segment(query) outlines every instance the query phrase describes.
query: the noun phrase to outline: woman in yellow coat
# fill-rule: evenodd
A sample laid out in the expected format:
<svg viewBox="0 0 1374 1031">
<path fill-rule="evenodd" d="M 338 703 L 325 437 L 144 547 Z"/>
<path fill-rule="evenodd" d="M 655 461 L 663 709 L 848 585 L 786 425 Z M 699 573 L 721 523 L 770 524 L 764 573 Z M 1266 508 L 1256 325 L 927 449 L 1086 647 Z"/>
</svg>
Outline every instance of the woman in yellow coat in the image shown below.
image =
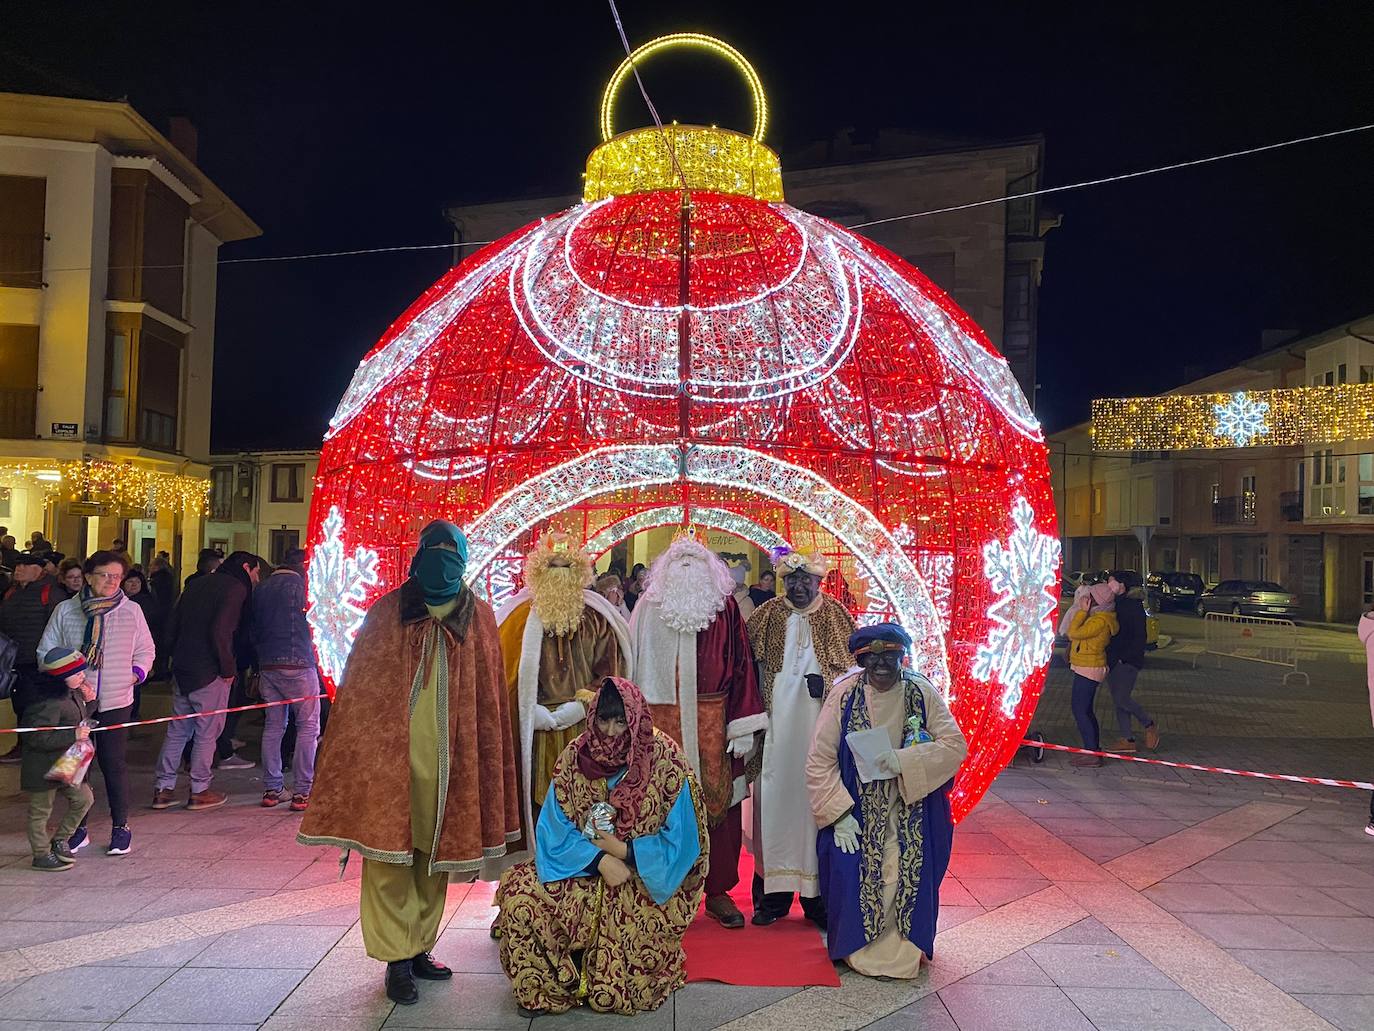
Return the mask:
<svg viewBox="0 0 1374 1031">
<path fill-rule="evenodd" d="M 1100 743 L 1099 725 L 1094 712 L 1094 702 L 1098 687 L 1107 675 L 1107 645 L 1120 628 L 1114 611 L 1115 597 L 1109 586 L 1104 583 L 1079 588 L 1075 593 L 1071 617 L 1067 633 L 1071 643 L 1070 664 L 1073 674 L 1071 708 L 1086 749 L 1097 751 Z M 1103 765 L 1098 756 L 1077 755 L 1070 758 L 1070 765 L 1081 767 L 1095 767 Z"/>
</svg>

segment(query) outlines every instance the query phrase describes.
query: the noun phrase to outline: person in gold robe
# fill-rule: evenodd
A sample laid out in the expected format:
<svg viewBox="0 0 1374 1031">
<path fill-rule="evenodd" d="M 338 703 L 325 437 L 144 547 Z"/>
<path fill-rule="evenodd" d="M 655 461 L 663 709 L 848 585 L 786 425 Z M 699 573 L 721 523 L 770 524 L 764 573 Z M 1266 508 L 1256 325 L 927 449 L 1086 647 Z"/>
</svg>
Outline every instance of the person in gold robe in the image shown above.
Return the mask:
<svg viewBox="0 0 1374 1031">
<path fill-rule="evenodd" d="M 496 880 L 500 860 L 521 835 L 515 754 L 494 614 L 463 582 L 468 542 L 454 524 L 437 521 L 425 527 L 406 582 L 372 604 L 350 654 L 321 747 L 313 795 L 296 840 L 303 845 L 338 847 L 363 856 L 360 907 L 363 941 L 368 955 L 386 963 L 386 990 L 392 1000 L 405 1006 L 419 1001 L 416 980 L 447 980 L 453 973 L 430 954 L 438 935 L 449 878 Z"/>
<path fill-rule="evenodd" d="M 601 685 L 585 730 L 560 756 L 536 832 L 535 859 L 510 868 L 495 896 L 500 911 L 493 926 L 500 941 L 500 958 L 523 1017 L 564 1012 L 581 1004 L 600 1012 L 629 1014 L 658 1008 L 685 981 L 682 940 L 702 901 L 710 841 L 700 788 L 681 749 L 670 737 L 654 728 L 649 705 L 631 682 L 608 678 Z"/>
<path fill-rule="evenodd" d="M 604 677 L 634 675 L 627 624 L 607 599 L 590 589 L 594 574 L 591 560 L 567 533 L 553 532 L 545 535 L 526 557 L 524 565 L 525 589 L 502 608 L 498 620 L 513 727 L 520 758 L 520 781 L 523 794 L 525 826 L 532 831 L 539 808 L 544 802 L 555 764 L 565 747 L 583 733 L 588 705 Z"/>
<path fill-rule="evenodd" d="M 805 772 L 816 826 L 821 896 L 827 913 L 827 947 L 830 957 L 865 975 L 908 979 L 917 977 L 922 959 L 933 956 L 941 884 L 951 855 L 953 827 L 948 796 L 953 776 L 969 750 L 965 738 L 938 691 L 925 677 L 904 666 L 904 657 L 913 641 L 896 623 L 862 627 L 850 637 L 849 647 L 862 671 L 838 680 L 823 702 Z"/>
</svg>

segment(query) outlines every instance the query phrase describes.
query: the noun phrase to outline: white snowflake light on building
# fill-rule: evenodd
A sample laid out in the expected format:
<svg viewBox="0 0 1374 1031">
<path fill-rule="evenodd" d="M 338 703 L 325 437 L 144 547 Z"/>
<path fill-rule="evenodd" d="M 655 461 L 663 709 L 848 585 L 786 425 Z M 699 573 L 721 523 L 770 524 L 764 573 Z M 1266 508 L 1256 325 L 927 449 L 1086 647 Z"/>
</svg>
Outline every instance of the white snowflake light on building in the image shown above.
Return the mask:
<svg viewBox="0 0 1374 1031">
<path fill-rule="evenodd" d="M 1017 497 L 1011 512 L 1015 528 L 1006 544 L 996 539 L 983 545 L 984 575 L 999 597 L 987 611 L 994 624 L 985 643 L 978 645 L 972 670 L 974 677 L 989 683 L 995 675 L 1004 687 L 1000 709 L 1010 718 L 1022 699 L 1022 685 L 1037 668 L 1048 662 L 1053 648 L 1056 601 L 1050 590 L 1057 580 L 1061 541 L 1034 528 L 1034 512 L 1026 497 Z"/>
<path fill-rule="evenodd" d="M 312 629 L 314 641 L 323 672 L 336 683 L 341 678 L 352 647 L 365 616 L 369 588 L 379 585 L 378 552 L 358 545 L 351 556 L 346 553 L 343 541 L 344 520 L 337 506 L 333 506 L 323 524 L 324 540 L 313 549 L 308 569 L 308 599 L 307 620 Z"/>
<path fill-rule="evenodd" d="M 1236 447 L 1246 447 L 1268 431 L 1267 415 L 1269 408 L 1268 401 L 1255 401 L 1242 391 L 1234 394 L 1225 402 L 1215 404 L 1213 410 L 1216 420 L 1213 431 L 1217 436 L 1229 439 Z"/>
</svg>

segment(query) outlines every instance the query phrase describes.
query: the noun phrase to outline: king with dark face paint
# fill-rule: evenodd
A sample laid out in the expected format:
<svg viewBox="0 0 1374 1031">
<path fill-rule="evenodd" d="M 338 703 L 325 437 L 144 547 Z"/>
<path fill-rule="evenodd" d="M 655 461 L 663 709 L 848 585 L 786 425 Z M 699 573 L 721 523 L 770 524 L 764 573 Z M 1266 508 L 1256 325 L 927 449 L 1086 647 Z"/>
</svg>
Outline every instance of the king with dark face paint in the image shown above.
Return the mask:
<svg viewBox="0 0 1374 1031">
<path fill-rule="evenodd" d="M 846 642 L 855 625 L 843 605 L 819 592 L 827 564 L 821 557 L 790 552 L 774 557 L 784 594 L 764 602 L 749 621 L 750 641 L 760 662 L 765 702 L 769 711 L 769 725 L 747 768 L 753 787 L 756 871 L 753 885 L 755 925 L 767 926 L 786 916 L 798 894 L 805 914 L 818 925 L 825 926 L 815 843 L 816 830 L 805 788 L 805 763 L 824 692 L 851 664 Z"/>
<path fill-rule="evenodd" d="M 967 753 L 967 742 L 938 692 L 926 678 L 903 665 L 913 640 L 902 627 L 891 623 L 862 627 L 849 638 L 849 648 L 862 671 L 839 680 L 825 701 L 805 768 L 814 820 L 824 828 L 816 838 L 827 914 L 827 948 L 832 959 L 843 960 L 858 973 L 889 978 L 916 978 L 923 958 L 932 955 L 940 885 L 950 858 L 953 830 L 948 797 L 954 774 Z M 855 750 L 864 751 L 856 735 L 870 735 L 880 730 L 892 747 L 877 754 L 868 782 L 861 779 Z"/>
<path fill-rule="evenodd" d="M 820 574 L 808 572 L 805 567 L 799 567 L 784 576 L 783 581 L 787 599 L 795 609 L 802 610 L 808 609 L 819 595 L 822 578 Z"/>
</svg>

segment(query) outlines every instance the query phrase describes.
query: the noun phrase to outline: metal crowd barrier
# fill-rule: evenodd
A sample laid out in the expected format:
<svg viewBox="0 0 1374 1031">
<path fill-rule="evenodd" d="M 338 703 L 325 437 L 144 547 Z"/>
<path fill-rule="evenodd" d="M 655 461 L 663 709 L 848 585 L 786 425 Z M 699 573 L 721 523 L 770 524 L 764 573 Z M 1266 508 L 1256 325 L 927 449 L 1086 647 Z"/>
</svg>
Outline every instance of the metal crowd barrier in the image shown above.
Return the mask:
<svg viewBox="0 0 1374 1031">
<path fill-rule="evenodd" d="M 1292 620 L 1287 619 L 1208 612 L 1204 618 L 1204 647 L 1202 653 L 1286 667 L 1283 682 L 1286 686 L 1290 677 L 1301 676 L 1306 684 L 1311 682 L 1308 674 L 1298 669 L 1298 628 Z M 1199 655 L 1194 655 L 1193 668 L 1197 667 Z"/>
</svg>

